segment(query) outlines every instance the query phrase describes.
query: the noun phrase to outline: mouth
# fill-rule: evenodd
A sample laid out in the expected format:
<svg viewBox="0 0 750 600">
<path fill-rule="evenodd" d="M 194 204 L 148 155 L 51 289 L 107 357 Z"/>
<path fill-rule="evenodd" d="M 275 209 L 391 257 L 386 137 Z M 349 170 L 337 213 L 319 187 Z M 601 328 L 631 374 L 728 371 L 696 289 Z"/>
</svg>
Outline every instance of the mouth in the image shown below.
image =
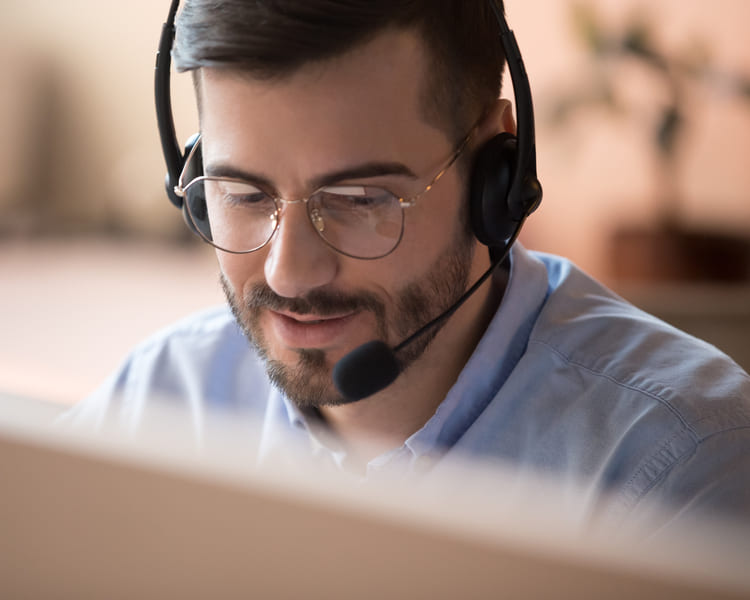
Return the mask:
<svg viewBox="0 0 750 600">
<path fill-rule="evenodd" d="M 312 314 L 299 314 L 269 310 L 269 316 L 272 330 L 276 337 L 281 343 L 289 348 L 298 349 L 329 349 L 343 342 L 357 331 L 355 322 L 359 313 L 355 312 L 324 316 Z"/>
</svg>

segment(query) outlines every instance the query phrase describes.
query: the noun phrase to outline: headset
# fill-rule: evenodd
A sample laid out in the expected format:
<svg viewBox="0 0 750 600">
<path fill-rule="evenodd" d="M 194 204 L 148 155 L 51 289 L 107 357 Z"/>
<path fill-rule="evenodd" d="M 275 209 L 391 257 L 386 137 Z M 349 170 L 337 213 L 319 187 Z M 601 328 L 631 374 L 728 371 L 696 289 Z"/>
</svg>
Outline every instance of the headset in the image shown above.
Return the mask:
<svg viewBox="0 0 750 600">
<path fill-rule="evenodd" d="M 513 32 L 509 29 L 504 15 L 493 0 L 488 0 L 499 26 L 500 35 L 513 86 L 517 117 L 517 136 L 502 132 L 487 142 L 478 150 L 473 164 L 469 190 L 470 218 L 473 231 L 478 241 L 491 248 L 502 248 L 515 238 L 520 227 L 528 216 L 539 206 L 542 198 L 542 189 L 537 176 L 533 106 L 527 73 Z M 191 137 L 182 152 L 176 135 L 171 103 L 171 51 L 175 34 L 175 19 L 180 0 L 173 0 L 166 21 L 163 25 L 156 57 L 155 76 L 155 99 L 158 130 L 167 170 L 165 185 L 168 198 L 178 208 L 182 209 L 187 223 L 195 231 L 195 226 L 189 217 L 183 200 L 174 190 L 187 159 L 197 139 L 197 134 Z M 190 178 L 203 174 L 197 168 Z M 200 166 L 200 159 L 193 163 Z"/>
<path fill-rule="evenodd" d="M 493 0 L 488 0 L 499 26 L 500 36 L 513 85 L 517 116 L 517 136 L 503 131 L 478 148 L 472 167 L 468 199 L 471 227 L 476 238 L 490 249 L 491 266 L 454 304 L 418 329 L 395 347 L 391 347 L 381 340 L 373 340 L 351 351 L 337 362 L 332 373 L 333 381 L 343 397 L 352 402 L 369 396 L 387 387 L 399 376 L 403 369 L 397 358 L 399 352 L 418 338 L 445 322 L 490 276 L 496 267 L 506 259 L 526 219 L 541 203 L 542 189 L 537 176 L 533 106 L 527 73 L 514 35 L 508 26 L 504 16 Z M 182 211 L 188 226 L 210 240 L 212 234 L 199 218 L 200 225 L 196 225 L 190 217 L 182 198 L 174 192 L 184 166 L 198 138 L 197 134 L 191 137 L 182 152 L 176 136 L 171 104 L 170 78 L 171 50 L 175 34 L 174 21 L 180 0 L 173 0 L 167 19 L 163 26 L 156 58 L 155 81 L 155 96 L 158 130 L 167 167 L 166 190 L 170 201 Z M 189 180 L 202 174 L 200 160 L 194 160 L 195 172 L 187 174 Z"/>
</svg>

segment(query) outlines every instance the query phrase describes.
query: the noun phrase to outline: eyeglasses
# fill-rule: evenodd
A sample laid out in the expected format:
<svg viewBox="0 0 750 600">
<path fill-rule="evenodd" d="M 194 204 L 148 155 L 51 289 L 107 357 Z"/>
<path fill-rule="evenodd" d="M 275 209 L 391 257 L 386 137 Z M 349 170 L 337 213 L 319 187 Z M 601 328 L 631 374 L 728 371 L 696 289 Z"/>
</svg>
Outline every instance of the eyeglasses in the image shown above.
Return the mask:
<svg viewBox="0 0 750 600">
<path fill-rule="evenodd" d="M 422 191 L 408 198 L 401 197 L 383 188 L 368 185 L 348 184 L 322 187 L 303 199 L 289 200 L 274 196 L 247 181 L 233 177 L 197 176 L 184 185 L 184 180 L 192 173 L 203 172 L 199 149 L 200 137 L 193 147 L 182 170 L 175 193 L 184 199 L 187 214 L 199 235 L 207 242 L 221 251 L 238 254 L 249 253 L 259 250 L 269 243 L 278 229 L 284 205 L 304 202 L 312 227 L 327 245 L 341 254 L 357 259 L 378 259 L 390 254 L 402 240 L 404 226 L 404 209 L 412 206 L 437 183 L 456 161 L 464 150 L 476 129 L 475 125 L 443 166 Z"/>
</svg>

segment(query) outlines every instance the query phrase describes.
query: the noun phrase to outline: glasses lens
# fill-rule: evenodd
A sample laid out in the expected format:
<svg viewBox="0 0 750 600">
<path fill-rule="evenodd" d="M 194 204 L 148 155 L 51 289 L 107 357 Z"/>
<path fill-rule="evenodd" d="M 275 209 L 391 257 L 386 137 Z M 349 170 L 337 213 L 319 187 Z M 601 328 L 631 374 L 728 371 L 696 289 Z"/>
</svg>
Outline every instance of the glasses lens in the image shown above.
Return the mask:
<svg viewBox="0 0 750 600">
<path fill-rule="evenodd" d="M 277 220 L 276 202 L 269 195 L 250 184 L 240 181 L 220 178 L 204 177 L 192 181 L 185 189 L 185 200 L 189 215 L 202 237 L 218 248 L 231 252 L 249 252 L 258 249 L 267 243 L 275 231 Z"/>
<path fill-rule="evenodd" d="M 335 249 L 347 255 L 358 258 L 377 258 L 387 255 L 398 245 L 403 233 L 403 210 L 397 197 L 384 189 L 367 186 L 338 186 L 323 189 L 314 194 L 308 201 L 308 209 L 311 221 L 322 238 Z"/>
<path fill-rule="evenodd" d="M 371 259 L 387 255 L 399 244 L 403 231 L 403 210 L 397 197 L 385 189 L 368 186 L 336 186 L 317 191 L 307 202 L 309 218 L 319 235 L 332 247 L 343 254 L 358 258 Z M 201 236 L 215 247 L 234 253 L 251 252 L 264 246 L 275 232 L 278 222 L 277 204 L 271 196 L 251 184 L 238 180 L 210 177 L 198 177 L 185 187 L 185 205 L 190 219 Z"/>
</svg>

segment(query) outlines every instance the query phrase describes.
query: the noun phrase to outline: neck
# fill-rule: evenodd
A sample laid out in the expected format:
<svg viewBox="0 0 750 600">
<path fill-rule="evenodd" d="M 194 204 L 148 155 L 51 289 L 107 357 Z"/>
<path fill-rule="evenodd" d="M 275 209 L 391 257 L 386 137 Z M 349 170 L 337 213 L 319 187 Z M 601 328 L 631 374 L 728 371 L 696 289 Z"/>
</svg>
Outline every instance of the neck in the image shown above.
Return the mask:
<svg viewBox="0 0 750 600">
<path fill-rule="evenodd" d="M 346 444 L 354 448 L 362 458 L 370 458 L 387 450 L 399 446 L 430 419 L 455 382 L 485 331 L 501 300 L 507 281 L 507 273 L 501 266 L 454 315 L 450 317 L 434 338 L 422 356 L 406 369 L 391 386 L 371 397 L 349 404 L 321 409 L 321 414 L 332 431 Z M 482 261 L 471 270 L 470 283 L 475 282 L 489 265 L 489 261 Z"/>
</svg>

